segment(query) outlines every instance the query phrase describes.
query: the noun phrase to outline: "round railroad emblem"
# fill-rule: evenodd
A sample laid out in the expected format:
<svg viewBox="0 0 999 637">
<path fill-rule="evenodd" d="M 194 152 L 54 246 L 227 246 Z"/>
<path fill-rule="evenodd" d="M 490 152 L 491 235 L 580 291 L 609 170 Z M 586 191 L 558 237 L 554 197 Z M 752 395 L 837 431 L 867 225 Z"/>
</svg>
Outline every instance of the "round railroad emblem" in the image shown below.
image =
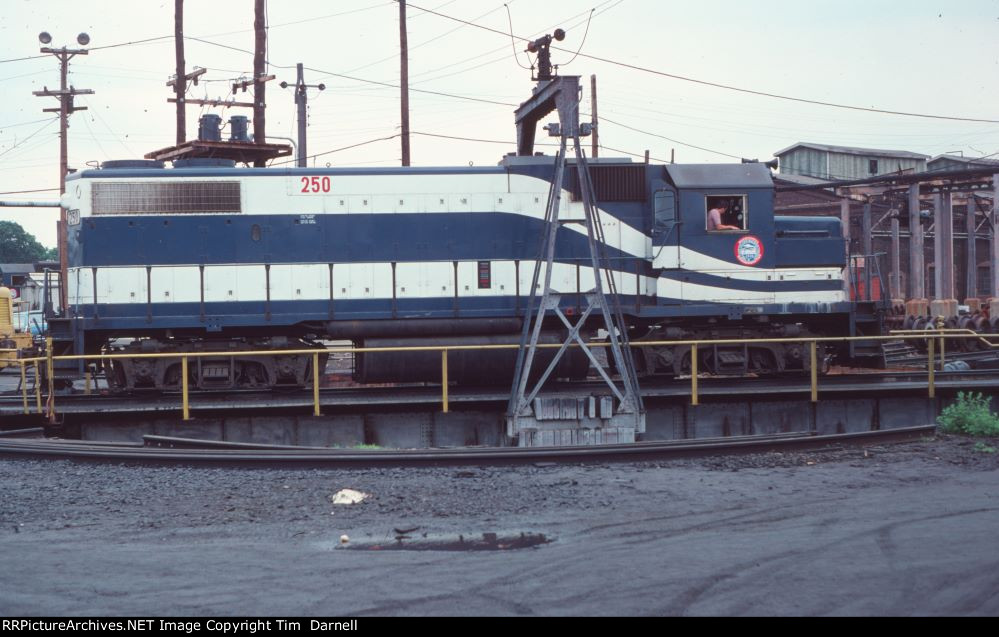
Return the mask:
<svg viewBox="0 0 999 637">
<path fill-rule="evenodd" d="M 741 264 L 751 266 L 758 264 L 762 259 L 764 251 L 761 241 L 752 235 L 739 238 L 735 244 L 734 250 L 737 261 Z"/>
</svg>

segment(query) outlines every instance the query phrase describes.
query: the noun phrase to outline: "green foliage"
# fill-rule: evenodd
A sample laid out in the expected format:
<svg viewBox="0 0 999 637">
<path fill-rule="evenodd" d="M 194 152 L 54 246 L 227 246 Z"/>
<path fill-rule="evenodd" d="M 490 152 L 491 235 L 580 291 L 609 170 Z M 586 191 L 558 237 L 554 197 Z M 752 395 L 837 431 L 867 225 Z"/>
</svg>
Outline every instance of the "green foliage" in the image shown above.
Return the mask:
<svg viewBox="0 0 999 637">
<path fill-rule="evenodd" d="M 959 392 L 957 401 L 945 408 L 938 419 L 941 430 L 950 433 L 961 433 L 976 436 L 999 436 L 999 415 L 991 412 L 989 408 L 989 399 L 982 394 Z"/>
<path fill-rule="evenodd" d="M 24 230 L 18 223 L 9 221 L 0 221 L 0 263 L 33 263 L 38 261 L 47 260 L 50 254 L 56 251 L 47 249 L 32 235 Z"/>
<path fill-rule="evenodd" d="M 977 442 L 974 447 L 974 450 L 979 452 L 992 454 L 997 452 L 996 447 L 988 445 L 983 442 Z"/>
</svg>

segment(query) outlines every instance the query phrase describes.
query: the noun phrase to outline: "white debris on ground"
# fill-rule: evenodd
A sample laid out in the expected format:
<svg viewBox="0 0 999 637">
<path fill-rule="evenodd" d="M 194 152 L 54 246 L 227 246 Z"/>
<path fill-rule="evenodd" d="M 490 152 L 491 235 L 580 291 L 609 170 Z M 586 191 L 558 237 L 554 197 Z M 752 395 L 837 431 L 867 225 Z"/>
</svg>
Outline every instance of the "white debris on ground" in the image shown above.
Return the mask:
<svg viewBox="0 0 999 637">
<path fill-rule="evenodd" d="M 352 489 L 342 489 L 330 497 L 331 502 L 334 504 L 347 505 L 356 504 L 362 502 L 371 495 Z"/>
</svg>

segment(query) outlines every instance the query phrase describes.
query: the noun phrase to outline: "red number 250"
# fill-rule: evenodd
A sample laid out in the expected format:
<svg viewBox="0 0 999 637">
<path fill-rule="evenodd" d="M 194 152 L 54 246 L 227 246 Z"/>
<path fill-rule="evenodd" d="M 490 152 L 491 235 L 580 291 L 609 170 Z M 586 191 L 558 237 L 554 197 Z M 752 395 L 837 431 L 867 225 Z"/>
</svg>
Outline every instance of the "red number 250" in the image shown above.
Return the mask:
<svg viewBox="0 0 999 637">
<path fill-rule="evenodd" d="M 331 189 L 331 180 L 329 176 L 321 177 L 312 176 L 314 177 L 301 177 L 301 185 L 302 183 L 301 193 L 328 193 Z"/>
</svg>

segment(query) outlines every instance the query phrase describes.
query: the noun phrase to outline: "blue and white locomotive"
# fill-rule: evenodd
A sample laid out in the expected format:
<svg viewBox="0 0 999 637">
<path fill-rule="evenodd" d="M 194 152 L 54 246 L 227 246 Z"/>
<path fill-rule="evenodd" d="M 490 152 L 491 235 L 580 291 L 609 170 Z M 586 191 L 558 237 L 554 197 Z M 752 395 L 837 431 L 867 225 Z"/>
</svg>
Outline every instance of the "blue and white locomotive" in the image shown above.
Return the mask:
<svg viewBox="0 0 999 637">
<path fill-rule="evenodd" d="M 542 236 L 546 203 L 554 172 L 552 156 L 509 156 L 495 167 L 401 168 L 239 168 L 219 160 L 178 162 L 170 169 L 155 161 L 113 162 L 69 176 L 63 203 L 69 211 L 68 317 L 73 348 L 77 353 L 219 351 L 312 348 L 329 339 L 346 339 L 367 347 L 519 341 Z M 768 167 L 758 163 L 727 165 L 653 165 L 603 158 L 589 162 L 609 261 L 631 340 L 851 334 L 852 308 L 844 289 L 845 245 L 838 219 L 774 216 L 774 185 Z M 576 172 L 566 170 L 552 281 L 566 313 L 575 311 L 594 282 L 582 219 L 583 209 Z M 302 384 L 309 378 L 311 355 L 220 357 L 193 364 L 193 382 L 202 387 L 267 387 Z M 722 372 L 799 370 L 807 363 L 796 345 L 714 348 L 703 353 L 702 369 Z M 439 380 L 439 358 L 383 354 L 358 356 L 354 373 L 361 383 Z M 180 385 L 179 360 L 137 358 L 117 362 L 108 374 L 111 383 L 124 388 L 170 388 Z M 513 357 L 509 351 L 453 353 L 452 376 L 470 382 L 511 382 Z M 689 368 L 689 350 L 679 347 L 637 348 L 638 371 L 645 374 L 681 374 Z M 570 357 L 558 375 L 571 379 L 586 375 L 586 364 Z M 561 336 L 552 324 L 551 340 Z"/>
</svg>

